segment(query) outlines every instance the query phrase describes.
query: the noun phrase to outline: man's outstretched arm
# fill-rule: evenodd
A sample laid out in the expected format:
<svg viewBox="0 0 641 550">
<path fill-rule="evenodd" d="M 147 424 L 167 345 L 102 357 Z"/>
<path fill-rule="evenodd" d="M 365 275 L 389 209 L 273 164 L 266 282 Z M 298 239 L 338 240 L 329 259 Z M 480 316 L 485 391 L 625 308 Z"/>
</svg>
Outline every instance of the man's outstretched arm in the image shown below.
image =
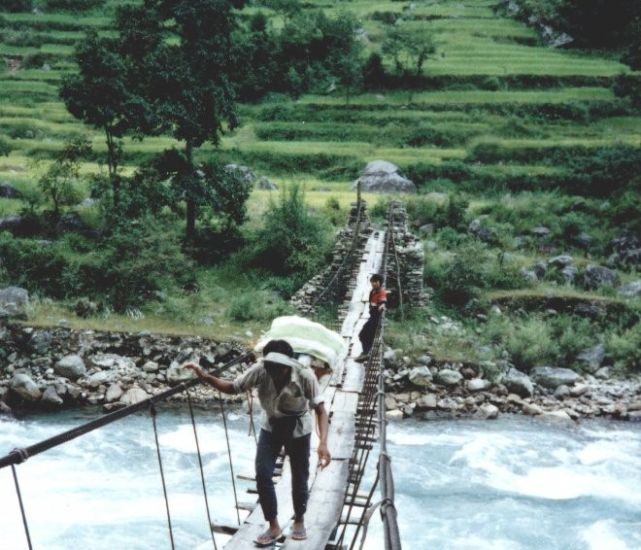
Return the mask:
<svg viewBox="0 0 641 550">
<path fill-rule="evenodd" d="M 217 389 L 219 391 L 226 394 L 233 394 L 237 393 L 232 382 L 219 378 L 207 373 L 207 372 L 195 363 L 188 363 L 183 365 L 183 367 L 191 370 L 203 381 Z"/>
</svg>

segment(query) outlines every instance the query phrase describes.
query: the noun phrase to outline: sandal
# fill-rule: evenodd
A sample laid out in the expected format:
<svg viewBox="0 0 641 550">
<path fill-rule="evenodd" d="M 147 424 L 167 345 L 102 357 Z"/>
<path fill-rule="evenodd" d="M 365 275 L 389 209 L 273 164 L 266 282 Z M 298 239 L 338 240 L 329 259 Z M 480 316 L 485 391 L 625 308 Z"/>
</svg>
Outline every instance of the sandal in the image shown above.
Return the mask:
<svg viewBox="0 0 641 550">
<path fill-rule="evenodd" d="M 273 546 L 277 542 L 282 542 L 285 538 L 282 533 L 282 531 L 276 535 L 272 535 L 268 528 L 267 530 L 258 537 L 253 541 L 256 547 L 263 548 Z"/>
<path fill-rule="evenodd" d="M 307 536 L 305 525 L 301 527 L 292 527 L 290 535 L 293 540 L 304 540 L 308 537 Z"/>
</svg>

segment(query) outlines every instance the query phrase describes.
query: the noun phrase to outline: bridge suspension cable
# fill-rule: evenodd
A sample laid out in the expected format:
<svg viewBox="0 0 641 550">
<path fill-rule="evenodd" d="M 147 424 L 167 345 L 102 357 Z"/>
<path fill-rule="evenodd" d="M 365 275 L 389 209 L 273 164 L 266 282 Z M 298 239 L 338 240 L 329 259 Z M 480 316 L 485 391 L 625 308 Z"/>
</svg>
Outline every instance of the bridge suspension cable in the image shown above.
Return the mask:
<svg viewBox="0 0 641 550">
<path fill-rule="evenodd" d="M 344 495 L 344 504 L 347 508 L 346 517 L 339 522 L 335 547 L 340 547 L 347 538 L 346 531 L 348 524 L 357 524 L 349 548 L 353 550 L 361 533 L 361 548 L 366 535 L 369 521 L 375 509 L 379 507 L 384 527 L 386 550 L 401 550 L 394 498 L 394 485 L 389 454 L 387 450 L 383 367 L 385 311 L 379 320 L 370 358 L 364 366 L 362 389 L 358 389 L 358 400 L 355 421 L 355 442 L 349 470 L 348 483 Z M 209 525 L 213 526 L 209 505 L 203 464 L 190 391 L 200 380 L 192 379 L 140 402 L 123 408 L 25 448 L 15 449 L 0 459 L 0 469 L 11 465 L 28 545 L 32 549 L 30 533 L 15 466 L 38 454 L 138 412 L 149 410 L 151 414 L 158 461 L 163 488 L 171 548 L 175 547 L 169 503 L 156 421 L 157 411 L 155 405 L 179 393 L 186 392 L 198 458 L 201 481 Z M 342 260 L 312 304 L 312 316 L 322 302 L 338 305 L 345 299 L 353 271 L 361 257 L 362 233 L 365 226 L 365 205 L 359 194 L 352 226 L 352 240 Z M 366 498 L 364 511 L 358 519 L 352 520 L 357 502 L 362 500 L 359 490 L 377 430 L 380 443 L 380 449 L 375 480 Z M 384 287 L 387 280 L 389 255 L 393 254 L 399 296 L 402 296 L 400 269 L 394 236 L 392 210 L 390 206 L 385 237 L 381 271 Z M 238 498 L 224 402 L 218 395 L 225 432 L 228 458 L 238 524 L 241 525 Z M 246 353 L 211 371 L 218 375 L 233 366 L 250 358 L 252 354 Z M 372 504 L 375 491 L 380 486 L 381 502 Z M 213 529 L 210 528 L 213 546 L 217 550 L 217 544 Z M 250 434 L 252 433 L 253 413 L 250 406 Z M 345 389 L 347 394 L 356 390 Z"/>
</svg>

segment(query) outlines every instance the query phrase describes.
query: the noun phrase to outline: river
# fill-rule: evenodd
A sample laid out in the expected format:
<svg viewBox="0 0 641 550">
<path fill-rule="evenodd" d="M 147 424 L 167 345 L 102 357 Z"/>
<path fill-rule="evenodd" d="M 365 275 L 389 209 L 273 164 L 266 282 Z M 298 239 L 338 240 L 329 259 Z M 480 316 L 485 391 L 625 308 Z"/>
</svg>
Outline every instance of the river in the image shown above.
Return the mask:
<svg viewBox="0 0 641 550">
<path fill-rule="evenodd" d="M 388 439 L 395 481 L 400 532 L 404 549 L 503 550 L 538 549 L 641 550 L 641 424 L 587 421 L 577 425 L 549 424 L 527 417 L 503 416 L 495 421 L 406 421 L 389 424 Z M 140 414 L 101 429 L 28 460 L 17 469 L 34 549 L 170 549 L 165 507 L 150 416 Z M 184 411 L 170 410 L 159 413 L 158 426 L 176 549 L 204 549 L 213 547 L 209 534 L 191 421 Z M 215 520 L 233 524 L 235 517 L 226 442 L 220 414 L 197 410 L 197 428 L 205 470 L 211 513 Z M 88 411 L 63 412 L 20 419 L 0 418 L 0 455 L 4 455 L 16 446 L 24 447 L 89 420 Z M 1 513 L 0 518 L 0 549 L 26 549 L 27 545 L 10 467 L 0 470 Z M 247 416 L 228 411 L 234 473 L 252 474 L 254 442 L 247 434 Z M 374 514 L 364 548 L 371 550 L 382 548 L 380 515 Z M 239 501 L 252 500 L 244 491 L 251 483 L 238 480 Z M 219 549 L 226 537 L 216 535 Z"/>
</svg>

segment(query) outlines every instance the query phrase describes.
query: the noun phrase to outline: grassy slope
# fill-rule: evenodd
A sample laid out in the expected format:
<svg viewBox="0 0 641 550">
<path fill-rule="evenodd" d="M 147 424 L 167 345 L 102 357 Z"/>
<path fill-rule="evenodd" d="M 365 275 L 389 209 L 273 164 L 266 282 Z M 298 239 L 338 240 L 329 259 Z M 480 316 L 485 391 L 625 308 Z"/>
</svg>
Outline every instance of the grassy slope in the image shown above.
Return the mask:
<svg viewBox="0 0 641 550">
<path fill-rule="evenodd" d="M 324 205 L 329 192 L 345 206 L 353 199 L 347 177 L 338 180 L 314 169 L 292 171 L 287 167 L 292 155 L 309 160 L 327 155 L 330 166 L 360 165 L 380 157 L 404 166 L 420 162 L 437 164 L 450 159 L 466 160 L 477 143 L 493 142 L 511 148 L 542 150 L 578 145 L 593 147 L 614 143 L 641 144 L 640 118 L 623 116 L 594 118 L 587 123 L 570 120 L 532 120 L 531 135 L 516 138 L 508 132 L 515 113 L 520 109 L 555 104 L 616 104 L 608 84 L 613 75 L 626 70 L 619 62 L 587 53 L 537 47 L 535 32 L 520 23 L 495 15 L 492 1 L 480 0 L 465 2 L 447 0 L 439 2 L 412 2 L 415 8 L 404 15 L 416 32 L 433 32 L 438 46 L 437 55 L 426 63 L 426 76 L 447 78 L 448 89 L 416 91 L 407 107 L 408 94 L 403 91 L 359 94 L 348 105 L 339 96 L 309 95 L 287 103 L 290 115 L 272 122 L 264 116 L 273 104 L 241 106 L 243 127 L 223 140 L 222 151 L 231 159 L 256 161 L 258 171 L 282 185 L 294 181 L 306 183 L 308 200 L 318 207 Z M 96 150 L 104 151 L 103 136 L 91 128 L 83 127 L 68 114 L 57 97 L 57 81 L 74 66 L 70 56 L 74 43 L 89 26 L 109 34 L 110 10 L 119 2 L 111 1 L 105 12 L 85 14 L 1 14 L 5 39 L 13 33 L 29 33 L 32 45 L 19 46 L 9 41 L 0 44 L 0 56 L 21 61 L 20 69 L 0 72 L 0 134 L 15 148 L 7 158 L 0 158 L 0 181 L 9 181 L 24 189 L 33 185 L 52 153 L 60 148 L 65 138 L 76 131 L 89 134 Z M 376 12 L 402 12 L 410 3 L 355 0 L 345 5 L 311 2 L 335 14 L 344 8 L 356 13 L 367 33 L 366 52 L 379 50 L 385 26 L 371 16 Z M 423 124 L 452 134 L 449 145 L 428 144 L 422 147 L 408 147 L 402 142 L 408 127 Z M 132 164 L 174 143 L 170 138 L 157 138 L 124 144 Z M 225 275 L 208 273 L 209 295 L 193 309 L 199 312 L 184 320 L 191 332 L 198 324 L 197 320 L 202 311 L 211 311 L 221 296 L 215 293 Z M 540 174 L 553 172 L 555 167 L 520 163 L 482 166 L 488 174 Z M 255 222 L 264 209 L 269 193 L 255 192 L 249 206 Z M 471 88 L 469 82 L 495 78 L 501 90 L 491 91 Z M 19 210 L 19 202 L 0 199 L 0 216 Z M 42 319 L 53 320 L 63 314 L 54 306 L 45 306 Z M 531 79 L 534 87 L 509 88 L 517 79 Z M 149 321 L 170 330 L 175 322 Z M 102 169 L 92 162 L 82 168 L 88 172 Z M 502 114 L 496 107 L 509 106 L 512 111 Z M 213 153 L 205 146 L 200 154 L 205 157 Z M 391 59 L 383 60 L 391 69 Z M 131 321 L 123 317 L 124 326 Z"/>
</svg>

